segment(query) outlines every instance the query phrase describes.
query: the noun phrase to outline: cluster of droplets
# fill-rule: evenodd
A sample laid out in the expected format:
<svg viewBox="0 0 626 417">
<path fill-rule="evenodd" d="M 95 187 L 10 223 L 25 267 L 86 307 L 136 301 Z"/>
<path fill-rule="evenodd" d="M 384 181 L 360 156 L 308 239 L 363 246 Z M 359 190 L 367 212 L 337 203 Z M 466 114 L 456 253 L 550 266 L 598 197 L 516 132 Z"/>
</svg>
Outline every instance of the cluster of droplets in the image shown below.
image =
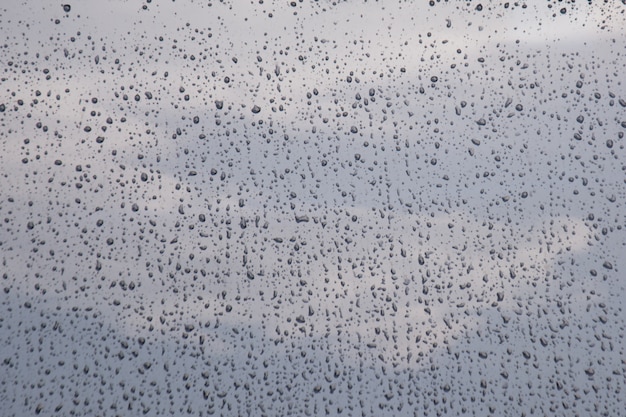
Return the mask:
<svg viewBox="0 0 626 417">
<path fill-rule="evenodd" d="M 560 15 L 519 2 L 497 4 L 430 2 L 437 7 L 296 1 L 280 6 L 261 1 L 247 5 L 226 1 L 184 6 L 174 2 L 116 5 L 64 5 L 39 11 L 1 9 L 0 98 L 0 390 L 2 415 L 407 415 L 589 415 L 621 415 L 625 380 L 622 254 L 626 245 L 625 173 L 626 91 L 618 74 L 624 64 L 623 5 L 613 4 L 597 16 L 567 9 L 568 25 L 597 39 L 550 38 L 550 42 L 535 42 Z M 525 27 L 500 27 L 495 17 L 511 19 Z"/>
</svg>

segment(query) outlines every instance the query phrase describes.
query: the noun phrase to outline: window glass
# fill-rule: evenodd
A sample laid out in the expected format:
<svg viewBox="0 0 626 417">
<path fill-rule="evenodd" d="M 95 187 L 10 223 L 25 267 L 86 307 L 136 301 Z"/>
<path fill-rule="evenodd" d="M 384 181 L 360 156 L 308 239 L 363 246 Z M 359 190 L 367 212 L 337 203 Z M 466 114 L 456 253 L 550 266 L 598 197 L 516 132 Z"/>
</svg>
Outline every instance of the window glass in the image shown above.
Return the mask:
<svg viewBox="0 0 626 417">
<path fill-rule="evenodd" d="M 626 171 L 625 2 L 523 1 L 235 1 L 109 0 L 63 4 L 49 1 L 0 3 L 0 414 L 5 416 L 46 415 L 400 416 L 621 415 L 625 409 L 625 340 Z"/>
</svg>

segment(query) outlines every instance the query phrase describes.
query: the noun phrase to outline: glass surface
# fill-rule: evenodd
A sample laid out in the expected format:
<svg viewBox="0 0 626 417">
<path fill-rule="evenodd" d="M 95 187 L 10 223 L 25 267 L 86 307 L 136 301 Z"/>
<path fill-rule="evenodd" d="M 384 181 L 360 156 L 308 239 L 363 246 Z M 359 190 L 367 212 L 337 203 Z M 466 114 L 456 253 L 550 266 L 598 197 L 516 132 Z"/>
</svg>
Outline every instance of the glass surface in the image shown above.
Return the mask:
<svg viewBox="0 0 626 417">
<path fill-rule="evenodd" d="M 371 1 L 180 1 L 3 2 L 0 11 L 0 416 L 114 416 L 118 415 L 331 416 L 619 416 L 626 410 L 625 294 L 626 216 L 626 78 L 626 7 L 623 1 L 433 2 Z"/>
</svg>

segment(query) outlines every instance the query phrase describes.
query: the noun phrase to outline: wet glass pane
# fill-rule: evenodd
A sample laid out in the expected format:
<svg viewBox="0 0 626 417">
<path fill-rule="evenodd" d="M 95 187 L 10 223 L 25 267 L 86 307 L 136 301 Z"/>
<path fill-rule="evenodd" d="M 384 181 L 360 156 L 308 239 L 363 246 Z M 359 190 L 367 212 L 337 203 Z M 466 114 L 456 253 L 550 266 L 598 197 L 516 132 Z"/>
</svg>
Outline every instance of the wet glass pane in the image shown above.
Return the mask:
<svg viewBox="0 0 626 417">
<path fill-rule="evenodd" d="M 198 416 L 439 416 L 624 415 L 625 366 L 626 132 L 626 7 L 623 2 L 528 1 L 524 2 L 429 1 L 108 1 L 90 2 L 1 2 L 0 16 L 0 414 L 63 416 L 193 415 Z"/>
</svg>

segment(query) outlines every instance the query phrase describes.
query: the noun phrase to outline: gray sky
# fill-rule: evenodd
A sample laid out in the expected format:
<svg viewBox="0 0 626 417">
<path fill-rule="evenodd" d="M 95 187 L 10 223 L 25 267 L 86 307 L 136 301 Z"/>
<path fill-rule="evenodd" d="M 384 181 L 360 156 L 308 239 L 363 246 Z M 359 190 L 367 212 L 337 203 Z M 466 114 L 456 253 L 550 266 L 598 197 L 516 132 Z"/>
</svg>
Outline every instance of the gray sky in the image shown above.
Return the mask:
<svg viewBox="0 0 626 417">
<path fill-rule="evenodd" d="M 72 5 L 67 13 L 59 3 L 0 4 L 0 25 L 3 29 L 0 57 L 0 250 L 3 292 L 0 298 L 0 393 L 3 415 L 126 415 L 130 414 L 299 415 L 618 415 L 624 411 L 624 330 L 622 254 L 625 250 L 624 132 L 626 124 L 626 92 L 620 74 L 625 64 L 624 7 L 620 2 L 593 5 L 550 2 L 491 4 L 436 2 L 434 6 L 389 2 L 213 2 L 154 1 L 149 3 L 106 1 Z"/>
</svg>

